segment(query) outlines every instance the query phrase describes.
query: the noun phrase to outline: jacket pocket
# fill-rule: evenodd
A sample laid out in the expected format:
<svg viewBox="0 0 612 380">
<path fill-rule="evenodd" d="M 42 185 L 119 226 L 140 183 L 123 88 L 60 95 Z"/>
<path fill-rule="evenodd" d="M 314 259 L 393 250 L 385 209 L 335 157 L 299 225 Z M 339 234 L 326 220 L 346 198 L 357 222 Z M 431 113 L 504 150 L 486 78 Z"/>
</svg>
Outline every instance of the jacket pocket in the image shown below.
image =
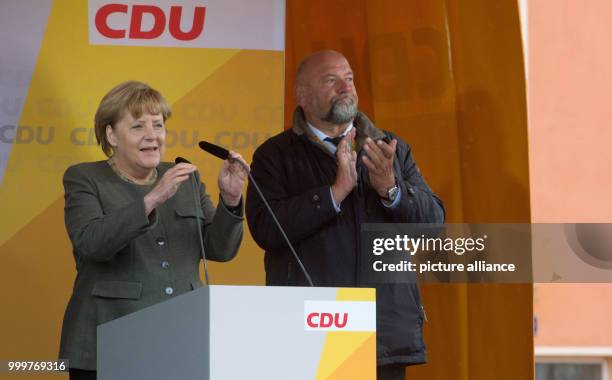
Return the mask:
<svg viewBox="0 0 612 380">
<path fill-rule="evenodd" d="M 175 213 L 180 217 L 189 218 L 194 218 L 198 217 L 202 220 L 206 219 L 204 216 L 203 212 L 201 210 L 196 210 L 194 207 L 183 207 L 175 209 Z"/>
<path fill-rule="evenodd" d="M 142 283 L 136 282 L 114 281 L 97 281 L 94 286 L 91 293 L 92 295 L 104 298 L 111 298 L 132 299 L 136 300 L 141 298 L 142 290 Z"/>
</svg>

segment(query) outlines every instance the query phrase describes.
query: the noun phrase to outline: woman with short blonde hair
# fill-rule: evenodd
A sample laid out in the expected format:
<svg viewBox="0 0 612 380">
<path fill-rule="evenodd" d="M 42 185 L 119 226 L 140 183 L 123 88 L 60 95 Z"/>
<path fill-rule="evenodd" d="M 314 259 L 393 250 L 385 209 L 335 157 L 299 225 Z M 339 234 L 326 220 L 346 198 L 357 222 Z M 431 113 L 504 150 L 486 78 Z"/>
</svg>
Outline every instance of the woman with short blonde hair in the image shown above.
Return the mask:
<svg viewBox="0 0 612 380">
<path fill-rule="evenodd" d="M 239 154 L 233 152 L 220 171 L 218 180 L 220 191 L 218 207 L 214 207 L 194 165 L 186 163 L 175 164 L 162 161 L 165 150 L 166 122 L 171 116 L 170 107 L 159 92 L 144 83 L 132 81 L 115 86 L 103 98 L 95 115 L 95 134 L 107 160 L 77 164 L 67 169 L 64 175 L 65 201 L 65 224 L 72 244 L 77 273 L 73 290 L 64 318 L 59 357 L 70 360 L 70 379 L 96 379 L 96 326 L 146 307 L 200 287 L 199 264 L 202 257 L 197 229 L 201 228 L 206 258 L 218 261 L 229 261 L 235 256 L 241 242 L 243 213 L 242 190 L 246 177 L 243 167 L 246 163 Z M 183 184 L 192 174 L 197 180 L 197 195 L 193 186 Z M 194 198 L 201 202 L 195 206 Z"/>
</svg>

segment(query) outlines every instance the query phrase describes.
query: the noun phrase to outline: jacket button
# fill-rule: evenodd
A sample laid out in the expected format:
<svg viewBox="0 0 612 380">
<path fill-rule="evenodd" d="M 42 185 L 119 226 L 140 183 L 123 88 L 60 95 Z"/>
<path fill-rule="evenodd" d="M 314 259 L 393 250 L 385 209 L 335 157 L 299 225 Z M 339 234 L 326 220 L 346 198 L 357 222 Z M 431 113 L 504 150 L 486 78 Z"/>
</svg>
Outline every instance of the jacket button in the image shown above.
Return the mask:
<svg viewBox="0 0 612 380">
<path fill-rule="evenodd" d="M 161 237 L 158 237 L 156 240 L 157 245 L 160 246 L 164 246 L 165 244 L 165 239 Z"/>
<path fill-rule="evenodd" d="M 411 193 L 409 194 L 413 196 L 415 195 L 415 191 L 412 187 L 408 187 L 408 192 Z"/>
<path fill-rule="evenodd" d="M 314 201 L 318 201 L 319 199 L 319 198 L 318 194 L 314 194 L 316 195 L 313 195 L 313 199 Z"/>
<path fill-rule="evenodd" d="M 170 295 L 172 295 L 174 291 L 172 287 L 166 287 L 165 290 L 165 294 Z"/>
<path fill-rule="evenodd" d="M 161 266 L 164 269 L 168 269 L 170 265 L 171 264 L 167 261 L 162 261 Z"/>
</svg>

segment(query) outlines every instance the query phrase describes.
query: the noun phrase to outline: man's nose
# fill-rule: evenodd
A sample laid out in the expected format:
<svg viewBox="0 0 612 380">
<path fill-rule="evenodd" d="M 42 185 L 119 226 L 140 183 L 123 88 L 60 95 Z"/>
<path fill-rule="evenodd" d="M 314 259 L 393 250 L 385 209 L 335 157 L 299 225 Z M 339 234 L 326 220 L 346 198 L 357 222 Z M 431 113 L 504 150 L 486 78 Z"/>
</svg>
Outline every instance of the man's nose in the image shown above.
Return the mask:
<svg viewBox="0 0 612 380">
<path fill-rule="evenodd" d="M 340 83 L 338 87 L 338 93 L 344 93 L 349 91 L 351 87 L 351 85 L 349 82 L 345 81 L 341 81 L 338 83 Z"/>
</svg>

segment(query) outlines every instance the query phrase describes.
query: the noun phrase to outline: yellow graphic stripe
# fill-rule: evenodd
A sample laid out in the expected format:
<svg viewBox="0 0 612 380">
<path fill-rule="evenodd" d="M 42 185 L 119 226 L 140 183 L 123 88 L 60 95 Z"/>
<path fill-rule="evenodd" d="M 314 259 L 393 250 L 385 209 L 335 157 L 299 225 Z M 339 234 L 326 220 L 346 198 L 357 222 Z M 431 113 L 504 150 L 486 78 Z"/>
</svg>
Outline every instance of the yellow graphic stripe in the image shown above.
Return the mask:
<svg viewBox="0 0 612 380">
<path fill-rule="evenodd" d="M 337 295 L 337 301 L 367 301 L 376 302 L 376 294 L 375 289 L 371 288 L 339 288 Z"/>
<path fill-rule="evenodd" d="M 375 374 L 376 348 L 376 337 L 375 332 L 331 331 L 327 333 L 316 377 L 318 380 L 337 379 L 344 379 L 348 380 L 361 379 L 372 379 Z M 375 301 L 375 289 L 368 289 L 342 288 L 338 290 L 337 297 L 337 301 Z"/>
<path fill-rule="evenodd" d="M 368 380 L 376 378 L 376 367 L 375 363 L 376 353 L 376 337 L 374 333 L 371 333 L 369 337 L 348 357 L 325 379 L 330 380 L 348 380 L 359 379 Z"/>
<path fill-rule="evenodd" d="M 173 104 L 174 115 L 168 124 L 168 130 L 174 134 L 174 138 L 167 137 L 167 143 L 171 144 L 173 139 L 181 142 L 168 147 L 166 153 L 166 161 L 178 156 L 186 157 L 197 166 L 207 190 L 215 203 L 218 198 L 217 177 L 223 161 L 209 155 L 193 145 L 196 140 L 205 140 L 222 145 L 241 153 L 247 162 L 250 162 L 254 149 L 268 137 L 282 132 L 283 97 L 284 81 L 283 77 L 284 53 L 278 52 L 245 50 L 240 52 Z M 253 285 L 265 283 L 263 270 L 253 270 L 261 267 L 261 255 L 248 253 L 259 253 L 260 249 L 253 240 L 250 234 L 246 233 L 241 244 L 241 252 L 232 261 L 224 263 L 208 262 L 212 283 Z"/>
</svg>

